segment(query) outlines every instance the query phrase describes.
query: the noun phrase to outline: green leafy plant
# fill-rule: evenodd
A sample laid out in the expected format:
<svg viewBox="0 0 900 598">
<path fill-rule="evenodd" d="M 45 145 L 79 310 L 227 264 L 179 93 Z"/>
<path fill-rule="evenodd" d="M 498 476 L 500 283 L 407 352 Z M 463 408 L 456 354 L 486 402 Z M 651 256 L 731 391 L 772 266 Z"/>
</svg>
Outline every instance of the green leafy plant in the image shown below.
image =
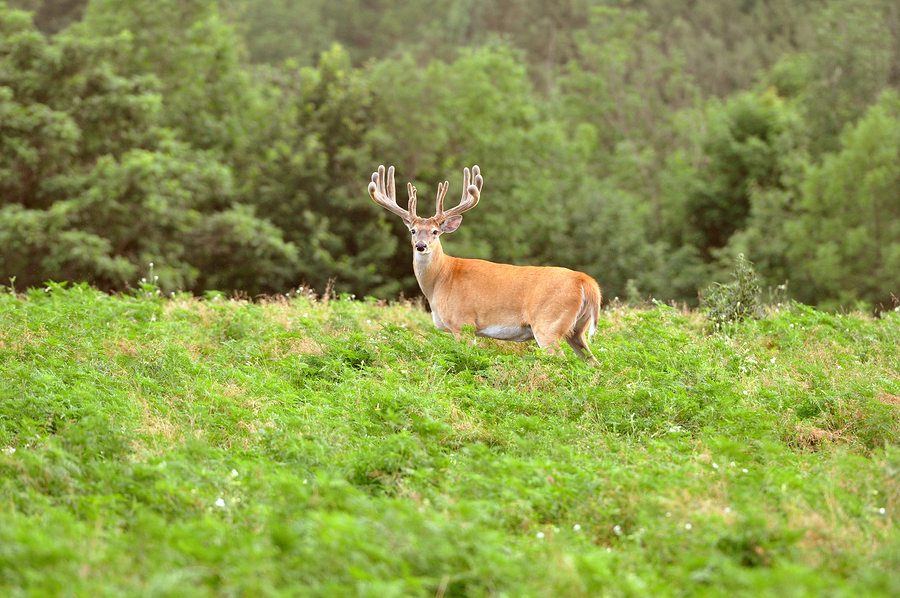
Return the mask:
<svg viewBox="0 0 900 598">
<path fill-rule="evenodd" d="M 743 254 L 739 254 L 736 259 L 731 282 L 725 283 L 714 283 L 701 293 L 701 306 L 709 320 L 717 327 L 749 318 L 759 317 L 762 311 L 759 278 L 754 269 L 752 264 Z"/>
</svg>

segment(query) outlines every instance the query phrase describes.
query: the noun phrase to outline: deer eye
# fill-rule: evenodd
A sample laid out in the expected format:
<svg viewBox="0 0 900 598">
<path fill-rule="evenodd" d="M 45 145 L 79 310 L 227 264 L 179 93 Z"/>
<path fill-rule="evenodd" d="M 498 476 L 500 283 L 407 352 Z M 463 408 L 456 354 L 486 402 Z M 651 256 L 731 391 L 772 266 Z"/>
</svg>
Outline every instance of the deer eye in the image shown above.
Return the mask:
<svg viewBox="0 0 900 598">
<path fill-rule="evenodd" d="M 415 229 L 411 229 L 410 231 L 412 235 L 415 235 L 416 234 L 416 230 Z"/>
<path fill-rule="evenodd" d="M 440 232 L 436 229 L 435 229 L 432 231 L 433 235 L 436 235 Z"/>
</svg>

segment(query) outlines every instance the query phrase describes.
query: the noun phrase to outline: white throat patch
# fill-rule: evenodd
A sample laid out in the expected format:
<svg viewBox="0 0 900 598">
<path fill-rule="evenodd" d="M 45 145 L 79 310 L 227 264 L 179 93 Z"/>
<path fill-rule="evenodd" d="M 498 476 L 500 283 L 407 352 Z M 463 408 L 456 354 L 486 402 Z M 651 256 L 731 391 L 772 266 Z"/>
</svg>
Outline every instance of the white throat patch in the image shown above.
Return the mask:
<svg viewBox="0 0 900 598">
<path fill-rule="evenodd" d="M 417 268 L 426 267 L 430 264 L 433 254 L 431 251 L 421 252 L 415 251 L 414 256 L 415 264 Z"/>
</svg>

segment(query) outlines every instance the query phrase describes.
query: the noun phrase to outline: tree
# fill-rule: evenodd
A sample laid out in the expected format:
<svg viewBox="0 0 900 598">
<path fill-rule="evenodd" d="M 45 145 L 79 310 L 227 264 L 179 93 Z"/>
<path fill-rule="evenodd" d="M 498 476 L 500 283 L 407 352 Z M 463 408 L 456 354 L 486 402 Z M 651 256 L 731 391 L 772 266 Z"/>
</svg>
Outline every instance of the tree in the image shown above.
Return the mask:
<svg viewBox="0 0 900 598">
<path fill-rule="evenodd" d="M 813 140 L 818 140 L 812 149 L 818 154 L 837 149 L 841 130 L 860 117 L 886 86 L 900 84 L 900 11 L 892 0 L 834 0 L 815 16 L 816 33 L 809 56 L 810 82 L 801 97 Z"/>
<path fill-rule="evenodd" d="M 151 74 L 159 81 L 163 99 L 161 116 L 163 125 L 177 130 L 183 140 L 201 149 L 215 149 L 225 154 L 243 151 L 249 135 L 265 117 L 268 106 L 261 102 L 258 91 L 241 62 L 242 43 L 233 28 L 221 18 L 216 0 L 161 0 L 154 2 L 135 0 L 95 0 L 89 4 L 81 29 L 83 37 L 125 35 L 131 42 L 116 59 L 117 68 L 132 76 Z"/>
<path fill-rule="evenodd" d="M 33 285 L 48 280 L 88 280 L 105 289 L 127 287 L 153 261 L 163 287 L 199 290 L 198 281 L 239 282 L 245 291 L 274 291 L 290 284 L 297 250 L 283 241 L 280 231 L 239 205 L 233 187 L 231 170 L 213 151 L 200 151 L 177 138 L 178 132 L 162 127 L 158 82 L 152 75 L 121 73 L 114 60 L 132 51 L 131 36 L 85 37 L 80 27 L 48 39 L 35 30 L 27 14 L 0 7 L 0 161 L 0 241 L 5 249 L 0 256 L 0 278 L 15 277 L 20 284 Z M 211 244 L 211 234 L 227 235 Z"/>
<path fill-rule="evenodd" d="M 685 193 L 683 217 L 688 225 L 686 240 L 698 248 L 707 259 L 713 258 L 714 250 L 724 247 L 734 233 L 745 228 L 750 213 L 753 194 L 786 189 L 788 183 L 786 178 L 792 174 L 792 156 L 803 144 L 798 132 L 800 122 L 794 112 L 772 90 L 761 93 L 747 92 L 734 96 L 724 103 L 713 103 L 707 115 L 708 129 L 702 142 L 703 160 Z"/>
<path fill-rule="evenodd" d="M 266 63 L 272 65 L 280 65 L 286 60 L 290 60 L 302 66 L 311 66 L 316 63 L 320 54 L 328 50 L 335 38 L 335 23 L 328 19 L 329 2 L 325 0 L 222 0 L 222 14 L 237 28 L 246 45 L 249 59 L 252 63 Z"/>
<path fill-rule="evenodd" d="M 900 168 L 900 98 L 895 91 L 883 92 L 878 102 L 869 109 L 858 123 L 847 128 L 841 138 L 841 150 L 825 157 L 822 164 L 812 169 L 804 185 L 800 214 L 787 228 L 792 242 L 788 251 L 796 292 L 801 300 L 833 307 L 861 299 L 875 306 L 889 307 L 892 303 L 891 297 L 900 294 Z"/>
<path fill-rule="evenodd" d="M 715 2 L 673 2 L 669 0 L 611 0 L 612 4 L 644 12 L 647 16 L 645 28 L 658 38 L 660 47 L 669 52 L 678 52 L 685 73 L 704 96 L 723 98 L 753 86 L 760 74 L 765 72 L 785 54 L 804 51 L 813 44 L 814 15 L 823 8 L 821 0 L 719 0 Z"/>
<path fill-rule="evenodd" d="M 678 140 L 672 116 L 678 110 L 693 105 L 697 99 L 696 89 L 685 74 L 683 62 L 677 52 L 670 52 L 661 46 L 659 33 L 649 28 L 649 15 L 641 10 L 608 6 L 593 8 L 587 28 L 573 33 L 575 52 L 559 81 L 559 111 L 573 128 L 589 124 L 596 135 L 595 146 L 588 167 L 595 176 L 609 180 L 610 186 L 635 193 L 639 201 L 649 203 L 653 208 L 647 213 L 648 223 L 659 234 L 663 211 L 660 175 L 663 158 Z"/>
<path fill-rule="evenodd" d="M 10 205 L 0 206 L 0 244 L 4 249 L 0 254 L 0 281 L 14 280 L 20 288 L 38 286 L 48 280 L 87 280 L 103 286 L 105 281 L 111 281 L 114 286 L 105 288 L 120 288 L 129 281 L 136 279 L 137 267 L 126 259 L 115 255 L 109 240 L 91 232 L 80 230 L 72 223 L 67 204 L 58 203 L 47 210 L 27 209 L 20 205 Z"/>
<path fill-rule="evenodd" d="M 283 70 L 271 70 L 266 84 L 272 95 L 272 119 L 255 139 L 259 145 L 250 148 L 237 167 L 243 184 L 241 190 L 242 201 L 255 206 L 260 214 L 266 215 L 300 251 L 298 279 L 322 290 L 333 279 L 339 291 L 391 293 L 400 288 L 386 264 L 397 242 L 385 229 L 384 222 L 373 218 L 365 188 L 375 162 L 368 139 L 375 117 L 374 97 L 368 81 L 359 70 L 353 68 L 345 51 L 337 45 L 322 56 L 317 67 L 289 67 Z"/>
<path fill-rule="evenodd" d="M 111 67 L 109 57 L 126 50 L 129 41 L 122 37 L 87 40 L 65 33 L 49 40 L 35 30 L 27 13 L 0 8 L 0 151 L 0 203 L 17 203 L 30 208 L 46 208 L 57 199 L 65 197 L 73 180 L 70 175 L 92 163 L 99 155 L 120 153 L 129 147 L 149 145 L 155 141 L 160 100 L 153 77 L 124 76 Z"/>
</svg>

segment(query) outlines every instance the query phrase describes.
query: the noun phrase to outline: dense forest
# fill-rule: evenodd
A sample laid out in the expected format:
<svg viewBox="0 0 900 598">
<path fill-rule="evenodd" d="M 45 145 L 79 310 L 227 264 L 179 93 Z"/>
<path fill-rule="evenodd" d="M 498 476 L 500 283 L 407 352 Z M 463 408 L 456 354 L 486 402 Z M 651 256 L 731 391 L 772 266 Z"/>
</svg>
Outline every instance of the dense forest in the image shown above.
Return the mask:
<svg viewBox="0 0 900 598">
<path fill-rule="evenodd" d="M 13 0 L 0 5 L 0 281 L 22 288 L 53 280 L 86 280 L 103 289 L 123 289 L 150 278 L 164 290 L 235 290 L 250 294 L 285 291 L 300 284 L 384 297 L 416 293 L 405 229 L 366 196 L 369 175 L 380 163 L 396 165 L 400 182 L 413 181 L 424 198 L 445 178 L 458 194 L 463 166 L 479 163 L 485 179 L 482 201 L 445 245 L 450 254 L 523 264 L 553 264 L 582 269 L 598 279 L 608 298 L 696 301 L 698 289 L 724 276 L 740 253 L 754 262 L 765 286 L 822 307 L 894 305 L 900 282 L 900 6 L 895 0 L 579 0 L 329 1 L 323 0 Z"/>
</svg>

